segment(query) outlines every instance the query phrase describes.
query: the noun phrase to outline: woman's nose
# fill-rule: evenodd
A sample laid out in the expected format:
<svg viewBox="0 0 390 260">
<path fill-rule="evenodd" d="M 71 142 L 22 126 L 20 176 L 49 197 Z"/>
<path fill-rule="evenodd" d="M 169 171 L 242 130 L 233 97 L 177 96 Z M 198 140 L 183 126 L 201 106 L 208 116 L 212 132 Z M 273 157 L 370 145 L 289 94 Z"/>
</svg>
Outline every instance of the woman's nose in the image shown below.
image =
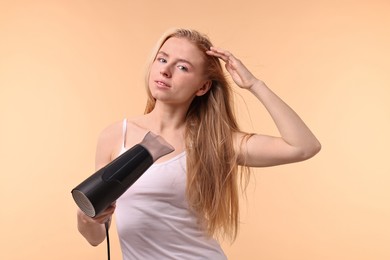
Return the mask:
<svg viewBox="0 0 390 260">
<path fill-rule="evenodd" d="M 169 77 L 167 78 L 171 77 L 171 73 L 169 67 L 167 66 L 162 66 L 162 68 L 160 70 L 160 74 L 165 77 Z"/>
</svg>

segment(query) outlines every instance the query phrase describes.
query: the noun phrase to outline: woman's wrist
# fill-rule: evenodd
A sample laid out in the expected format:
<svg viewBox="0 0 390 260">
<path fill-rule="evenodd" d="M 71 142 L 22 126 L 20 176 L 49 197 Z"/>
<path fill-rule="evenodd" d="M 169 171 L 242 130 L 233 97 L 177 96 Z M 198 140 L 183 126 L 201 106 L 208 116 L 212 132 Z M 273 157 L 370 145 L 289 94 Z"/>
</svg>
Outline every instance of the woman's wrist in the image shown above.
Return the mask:
<svg viewBox="0 0 390 260">
<path fill-rule="evenodd" d="M 261 80 L 260 79 L 256 79 L 256 80 L 248 89 L 249 91 L 254 92 L 255 92 L 263 88 L 266 88 L 267 87 L 265 83 Z"/>
</svg>

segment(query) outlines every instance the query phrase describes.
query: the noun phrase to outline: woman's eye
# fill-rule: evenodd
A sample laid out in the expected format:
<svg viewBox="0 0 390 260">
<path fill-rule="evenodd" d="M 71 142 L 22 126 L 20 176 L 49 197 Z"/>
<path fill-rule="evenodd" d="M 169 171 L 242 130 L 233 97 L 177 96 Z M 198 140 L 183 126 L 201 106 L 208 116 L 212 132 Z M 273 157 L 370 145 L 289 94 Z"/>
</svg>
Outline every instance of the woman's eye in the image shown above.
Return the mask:
<svg viewBox="0 0 390 260">
<path fill-rule="evenodd" d="M 162 63 L 166 63 L 166 59 L 162 58 L 157 58 L 158 61 Z"/>
<path fill-rule="evenodd" d="M 188 68 L 182 65 L 178 65 L 178 67 L 179 69 L 184 71 L 188 71 Z"/>
</svg>

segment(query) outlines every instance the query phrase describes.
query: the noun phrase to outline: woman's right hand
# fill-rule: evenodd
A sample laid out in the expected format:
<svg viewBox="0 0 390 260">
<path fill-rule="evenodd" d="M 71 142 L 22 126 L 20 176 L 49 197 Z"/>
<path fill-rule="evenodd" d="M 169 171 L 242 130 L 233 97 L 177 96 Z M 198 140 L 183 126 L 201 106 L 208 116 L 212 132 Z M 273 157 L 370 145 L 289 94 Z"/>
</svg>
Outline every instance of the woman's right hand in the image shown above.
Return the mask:
<svg viewBox="0 0 390 260">
<path fill-rule="evenodd" d="M 112 216 L 115 210 L 116 205 L 114 203 L 96 217 L 92 218 L 88 216 L 83 212 L 79 208 L 77 212 L 78 226 L 78 231 L 82 234 L 91 245 L 96 246 L 100 244 L 104 240 L 106 235 L 105 228 L 103 224 L 108 223 L 110 226 Z"/>
<path fill-rule="evenodd" d="M 85 223 L 105 224 L 106 222 L 110 221 L 115 210 L 117 204 L 113 203 L 105 210 L 97 216 L 93 217 L 93 218 L 88 216 L 83 212 L 79 209 L 78 210 L 78 214 L 81 219 Z"/>
</svg>

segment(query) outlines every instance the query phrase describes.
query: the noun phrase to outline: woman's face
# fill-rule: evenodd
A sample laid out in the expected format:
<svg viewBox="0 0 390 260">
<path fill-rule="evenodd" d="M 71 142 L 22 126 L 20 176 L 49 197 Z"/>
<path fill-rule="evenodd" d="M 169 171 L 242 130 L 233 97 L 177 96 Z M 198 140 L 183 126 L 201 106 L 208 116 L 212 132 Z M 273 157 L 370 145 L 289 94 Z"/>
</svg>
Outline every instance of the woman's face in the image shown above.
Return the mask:
<svg viewBox="0 0 390 260">
<path fill-rule="evenodd" d="M 167 40 L 160 49 L 156 57 L 151 66 L 149 81 L 149 88 L 153 97 L 155 98 L 157 102 L 159 101 L 171 104 L 190 104 L 194 97 L 202 95 L 207 92 L 210 81 L 207 80 L 204 75 L 204 54 L 193 44 L 184 38 L 180 38 L 172 37 Z"/>
</svg>

